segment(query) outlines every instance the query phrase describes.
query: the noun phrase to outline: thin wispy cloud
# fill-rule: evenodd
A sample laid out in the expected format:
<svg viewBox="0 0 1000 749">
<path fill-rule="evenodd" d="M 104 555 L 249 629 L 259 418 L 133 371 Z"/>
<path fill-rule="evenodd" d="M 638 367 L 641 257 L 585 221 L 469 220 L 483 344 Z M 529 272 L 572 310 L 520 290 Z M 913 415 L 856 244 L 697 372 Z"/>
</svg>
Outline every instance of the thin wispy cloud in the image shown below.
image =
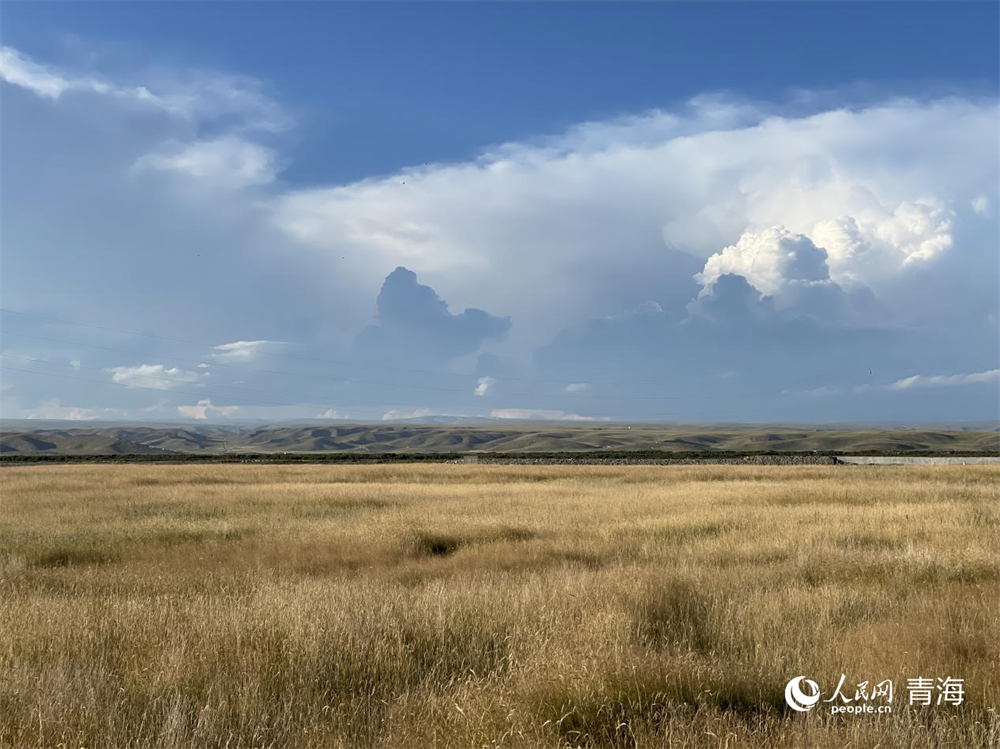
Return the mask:
<svg viewBox="0 0 1000 749">
<path fill-rule="evenodd" d="M 213 358 L 221 362 L 228 363 L 251 362 L 267 354 L 281 349 L 291 344 L 283 341 L 257 340 L 255 341 L 237 341 L 214 346 Z"/>
<path fill-rule="evenodd" d="M 907 390 L 921 388 L 955 387 L 993 383 L 1000 381 L 1000 368 L 974 373 L 948 375 L 915 375 L 900 379 L 887 386 L 888 390 Z"/>
<path fill-rule="evenodd" d="M 504 419 L 527 420 L 556 421 L 596 421 L 603 420 L 599 417 L 593 417 L 551 409 L 510 408 L 492 409 L 490 413 L 491 418 Z"/>
<path fill-rule="evenodd" d="M 11 84 L 30 90 L 40 96 L 55 100 L 67 90 L 76 87 L 83 87 L 90 90 L 97 90 L 97 83 L 80 84 L 79 82 L 75 84 L 36 62 L 28 56 L 15 49 L 5 46 L 0 48 L 0 78 Z"/>
<path fill-rule="evenodd" d="M 242 131 L 254 130 L 276 132 L 290 128 L 294 121 L 282 107 L 263 93 L 261 83 L 253 78 L 205 71 L 178 71 L 171 81 L 161 77 L 159 89 L 152 90 L 146 86 L 122 84 L 96 74 L 62 70 L 37 61 L 30 56 L 10 46 L 1 46 L 0 51 L 0 79 L 46 98 L 56 100 L 68 93 L 77 92 L 132 101 L 193 122 L 209 122 L 226 118 L 236 118 L 231 126 Z"/>
<path fill-rule="evenodd" d="M 119 366 L 106 369 L 111 375 L 112 382 L 128 387 L 147 388 L 167 390 L 184 385 L 199 383 L 207 375 L 192 371 L 188 371 L 175 367 L 168 367 L 162 364 L 143 364 L 136 366 Z"/>
<path fill-rule="evenodd" d="M 274 180 L 277 171 L 276 157 L 273 151 L 258 144 L 235 136 L 229 136 L 215 140 L 168 144 L 160 151 L 142 156 L 136 163 L 136 169 L 174 172 L 219 186 L 235 189 L 265 184 Z"/>
</svg>

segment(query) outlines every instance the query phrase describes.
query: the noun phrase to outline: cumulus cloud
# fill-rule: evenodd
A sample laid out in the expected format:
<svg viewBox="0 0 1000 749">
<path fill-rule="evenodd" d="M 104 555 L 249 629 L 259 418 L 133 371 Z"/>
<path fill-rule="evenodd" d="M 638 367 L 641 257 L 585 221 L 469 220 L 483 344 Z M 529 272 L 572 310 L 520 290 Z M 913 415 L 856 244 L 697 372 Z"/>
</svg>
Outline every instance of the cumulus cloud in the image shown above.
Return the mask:
<svg viewBox="0 0 1000 749">
<path fill-rule="evenodd" d="M 791 233 L 782 226 L 776 226 L 759 233 L 744 233 L 735 245 L 728 246 L 708 259 L 703 270 L 695 278 L 708 290 L 721 275 L 728 274 L 742 276 L 763 295 L 778 296 L 788 284 L 802 283 L 807 284 L 820 283 L 830 280 L 825 251 L 819 248 L 805 235 Z"/>
<path fill-rule="evenodd" d="M 712 280 L 711 284 L 705 287 L 699 297 L 688 305 L 688 311 L 692 318 L 699 318 L 730 326 L 745 328 L 752 325 L 771 324 L 777 320 L 776 312 L 773 298 L 763 294 L 757 289 L 741 274 L 725 273 Z"/>
<path fill-rule="evenodd" d="M 182 370 L 176 367 L 169 368 L 162 364 L 143 364 L 136 366 L 119 366 L 106 369 L 112 376 L 112 382 L 130 387 L 137 387 L 168 390 L 182 385 L 195 383 L 200 381 L 201 375 L 196 372 Z"/>
<path fill-rule="evenodd" d="M 907 390 L 915 388 L 926 388 L 951 387 L 980 384 L 997 382 L 1000 378 L 1000 369 L 992 369 L 987 371 L 965 374 L 928 376 L 924 375 L 915 375 L 900 379 L 887 386 L 891 390 Z"/>
<path fill-rule="evenodd" d="M 401 359 L 431 361 L 445 361 L 477 351 L 484 342 L 502 338 L 511 327 L 510 318 L 495 316 L 478 308 L 469 308 L 458 314 L 451 313 L 447 305 L 431 287 L 418 283 L 416 274 L 403 267 L 398 267 L 386 277 L 377 300 L 378 324 L 365 329 L 356 340 L 356 348 L 366 359 L 389 360 Z"/>
<path fill-rule="evenodd" d="M 272 182 L 276 173 L 276 158 L 274 152 L 260 145 L 236 136 L 230 136 L 214 140 L 167 144 L 161 151 L 144 155 L 136 163 L 136 169 L 151 169 L 177 173 L 223 187 L 236 189 Z"/>
<path fill-rule="evenodd" d="M 587 383 L 570 383 L 564 388 L 565 392 L 570 393 L 577 393 L 585 391 L 588 387 Z"/>
<path fill-rule="evenodd" d="M 864 209 L 855 215 L 837 217 L 817 222 L 810 233 L 815 242 L 825 249 L 831 277 L 836 281 L 877 285 L 886 279 L 898 274 L 908 265 L 926 262 L 949 250 L 953 244 L 954 212 L 938 202 L 902 202 L 891 213 L 881 210 Z"/>
<path fill-rule="evenodd" d="M 496 384 L 496 379 L 488 376 L 478 378 L 476 386 L 473 391 L 473 395 L 481 397 L 487 395 L 491 387 Z"/>
<path fill-rule="evenodd" d="M 750 311 L 756 319 L 778 312 L 786 315 L 808 315 L 828 323 L 864 325 L 872 324 L 883 310 L 871 290 L 855 278 L 845 279 L 846 288 L 830 277 L 827 251 L 805 235 L 792 233 L 782 226 L 777 226 L 758 233 L 749 232 L 742 235 L 738 242 L 711 256 L 706 262 L 703 271 L 694 277 L 703 285 L 697 301 L 688 305 L 689 312 L 711 316 L 710 309 L 731 318 L 733 312 L 740 314 Z M 716 294 L 716 281 L 725 276 L 741 278 L 759 294 L 756 300 L 731 284 Z"/>
<path fill-rule="evenodd" d="M 250 362 L 271 351 L 290 344 L 283 341 L 258 340 L 254 341 L 237 341 L 214 346 L 213 358 L 221 362 L 230 363 Z"/>
<path fill-rule="evenodd" d="M 686 287 L 677 284 L 683 253 L 706 259 L 747 236 L 759 237 L 780 226 L 789 234 L 782 244 L 792 257 L 775 252 L 744 269 L 764 293 L 773 294 L 780 274 L 868 286 L 877 295 L 915 266 L 926 265 L 952 253 L 958 217 L 955 206 L 995 192 L 998 119 L 996 101 L 894 101 L 860 110 L 835 110 L 804 116 L 783 116 L 764 107 L 740 109 L 718 98 L 681 113 L 654 112 L 609 123 L 589 123 L 540 142 L 506 144 L 468 163 L 432 165 L 347 186 L 295 190 L 274 202 L 274 223 L 301 243 L 339 260 L 345 251 L 359 253 L 374 269 L 393 262 L 431 273 L 447 295 L 496 306 L 509 299 L 509 289 L 518 289 L 516 340 L 545 338 L 559 329 L 651 298 L 673 310 L 684 307 Z M 826 276 L 821 272 L 818 253 L 787 247 L 801 236 L 828 252 Z M 902 294 L 892 297 L 903 315 L 915 308 L 912 299 Z M 955 263 L 974 262 L 968 254 Z"/>
<path fill-rule="evenodd" d="M 198 401 L 196 405 L 186 405 L 178 406 L 177 409 L 181 416 L 198 420 L 206 420 L 211 416 L 226 416 L 239 411 L 239 406 L 215 406 L 210 399 L 203 399 Z"/>
</svg>

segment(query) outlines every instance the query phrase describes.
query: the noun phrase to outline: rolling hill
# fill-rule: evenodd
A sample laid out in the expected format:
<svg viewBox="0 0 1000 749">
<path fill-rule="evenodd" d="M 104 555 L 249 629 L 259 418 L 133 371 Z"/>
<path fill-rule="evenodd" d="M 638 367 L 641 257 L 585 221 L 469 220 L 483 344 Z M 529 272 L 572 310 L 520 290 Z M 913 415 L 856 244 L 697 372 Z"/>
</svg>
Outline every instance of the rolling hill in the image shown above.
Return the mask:
<svg viewBox="0 0 1000 749">
<path fill-rule="evenodd" d="M 685 452 L 871 452 L 1000 453 L 1000 433 L 983 429 L 891 429 L 800 426 L 712 426 L 533 424 L 416 425 L 400 423 L 242 426 L 126 425 L 48 428 L 43 421 L 37 425 L 5 426 L 0 433 L 0 455 L 150 455 L 361 452 L 368 453 L 463 453 L 471 451 L 505 453 L 662 451 L 674 453 Z"/>
</svg>

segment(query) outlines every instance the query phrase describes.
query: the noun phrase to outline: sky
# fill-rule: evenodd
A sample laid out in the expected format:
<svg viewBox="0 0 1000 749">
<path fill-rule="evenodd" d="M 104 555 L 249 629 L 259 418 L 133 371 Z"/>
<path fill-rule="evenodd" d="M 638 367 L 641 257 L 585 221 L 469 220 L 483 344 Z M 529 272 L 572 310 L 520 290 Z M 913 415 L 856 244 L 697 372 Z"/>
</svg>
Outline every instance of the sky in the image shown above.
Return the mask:
<svg viewBox="0 0 1000 749">
<path fill-rule="evenodd" d="M 725 422 L 997 422 L 1000 378 L 1000 194 L 1000 7 L 995 3 L 52 3 L 5 3 L 0 13 L 0 255 L 2 306 L 0 413 L 5 418 L 214 422 L 481 418 L 590 421 Z"/>
</svg>

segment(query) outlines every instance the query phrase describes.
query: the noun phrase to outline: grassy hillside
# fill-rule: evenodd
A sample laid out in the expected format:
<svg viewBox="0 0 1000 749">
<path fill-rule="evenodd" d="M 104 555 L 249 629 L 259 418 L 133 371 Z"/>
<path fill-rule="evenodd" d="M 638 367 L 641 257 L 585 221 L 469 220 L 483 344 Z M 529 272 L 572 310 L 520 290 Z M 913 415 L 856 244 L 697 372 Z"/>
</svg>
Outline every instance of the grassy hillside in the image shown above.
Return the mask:
<svg viewBox="0 0 1000 749">
<path fill-rule="evenodd" d="M 137 455 L 360 452 L 367 453 L 461 453 L 471 451 L 502 453 L 600 452 L 735 453 L 758 452 L 871 452 L 1000 453 L 1000 436 L 997 432 L 917 429 L 863 429 L 847 430 L 777 426 L 729 427 L 638 425 L 460 425 L 340 424 L 334 425 L 245 427 L 149 426 L 102 426 L 4 431 L 0 439 L 0 453 L 11 455 Z"/>
</svg>

